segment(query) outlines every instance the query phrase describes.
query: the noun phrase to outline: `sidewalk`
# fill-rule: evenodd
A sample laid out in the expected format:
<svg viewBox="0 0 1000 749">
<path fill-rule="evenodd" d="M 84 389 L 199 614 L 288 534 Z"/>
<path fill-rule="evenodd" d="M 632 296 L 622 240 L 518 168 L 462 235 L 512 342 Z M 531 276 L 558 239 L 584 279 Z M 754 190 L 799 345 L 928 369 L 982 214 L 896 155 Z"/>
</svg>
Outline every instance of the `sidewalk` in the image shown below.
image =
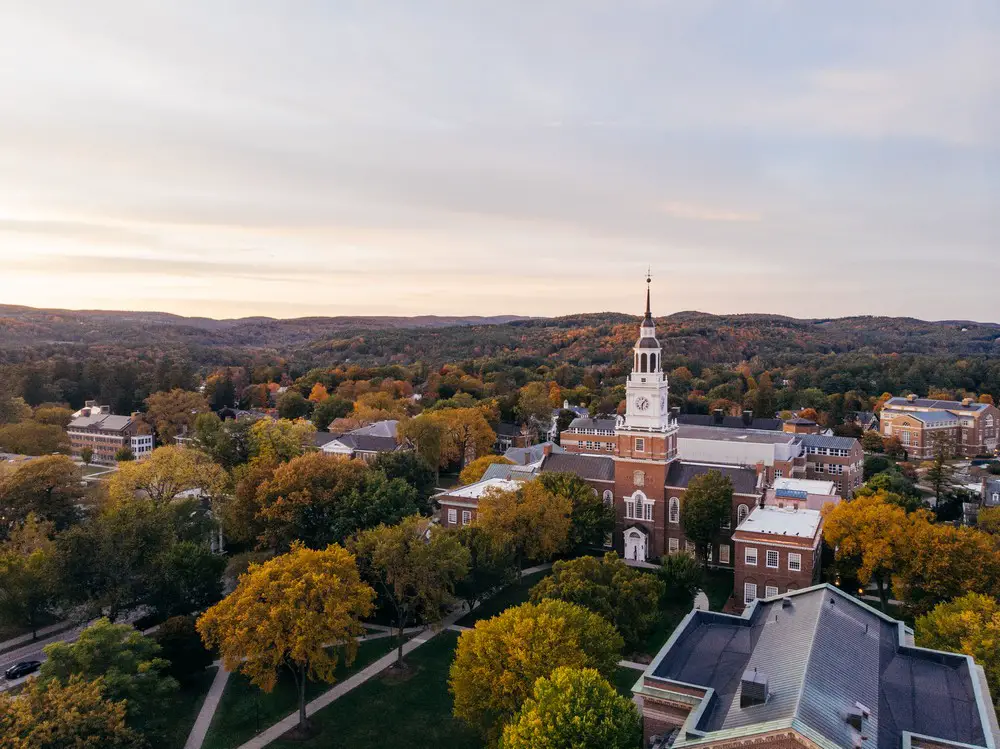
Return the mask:
<svg viewBox="0 0 1000 749">
<path fill-rule="evenodd" d="M 221 661 L 215 661 L 218 670 L 204 701 L 183 749 L 199 749 L 202 745 L 223 694 L 231 672 L 224 668 Z"/>
<path fill-rule="evenodd" d="M 69 621 L 62 621 L 39 629 L 37 632 L 38 639 L 33 639 L 32 634 L 28 633 L 0 642 L 0 654 L 24 644 L 36 644 L 42 641 L 47 635 L 60 633 L 73 627 L 73 622 Z"/>
</svg>

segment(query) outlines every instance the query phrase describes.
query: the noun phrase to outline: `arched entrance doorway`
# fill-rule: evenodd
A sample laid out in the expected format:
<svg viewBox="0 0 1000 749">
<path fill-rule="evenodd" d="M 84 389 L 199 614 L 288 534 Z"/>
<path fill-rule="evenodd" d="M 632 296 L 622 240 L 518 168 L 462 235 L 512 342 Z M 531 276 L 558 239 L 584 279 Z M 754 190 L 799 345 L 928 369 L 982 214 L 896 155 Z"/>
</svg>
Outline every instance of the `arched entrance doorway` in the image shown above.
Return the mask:
<svg viewBox="0 0 1000 749">
<path fill-rule="evenodd" d="M 646 532 L 640 528 L 632 527 L 625 531 L 624 536 L 624 556 L 626 560 L 635 561 L 646 561 L 648 557 L 647 551 L 648 547 L 648 536 Z"/>
</svg>

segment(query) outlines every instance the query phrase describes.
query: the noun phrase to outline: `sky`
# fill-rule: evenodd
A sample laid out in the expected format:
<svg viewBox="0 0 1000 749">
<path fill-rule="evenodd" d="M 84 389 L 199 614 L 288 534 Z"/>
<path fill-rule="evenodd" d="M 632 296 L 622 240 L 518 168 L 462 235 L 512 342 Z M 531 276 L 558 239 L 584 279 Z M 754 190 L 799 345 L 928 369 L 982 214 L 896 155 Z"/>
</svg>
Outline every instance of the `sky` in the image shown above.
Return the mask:
<svg viewBox="0 0 1000 749">
<path fill-rule="evenodd" d="M 647 266 L 652 270 L 655 315 L 694 309 L 713 313 L 768 312 L 807 317 L 877 314 L 1000 322 L 1000 4 L 994 0 L 407 0 L 173 0 L 0 0 L 0 303 L 45 307 L 158 310 L 211 317 L 332 315 L 493 314 L 553 315 L 610 310 L 641 313 Z"/>
</svg>

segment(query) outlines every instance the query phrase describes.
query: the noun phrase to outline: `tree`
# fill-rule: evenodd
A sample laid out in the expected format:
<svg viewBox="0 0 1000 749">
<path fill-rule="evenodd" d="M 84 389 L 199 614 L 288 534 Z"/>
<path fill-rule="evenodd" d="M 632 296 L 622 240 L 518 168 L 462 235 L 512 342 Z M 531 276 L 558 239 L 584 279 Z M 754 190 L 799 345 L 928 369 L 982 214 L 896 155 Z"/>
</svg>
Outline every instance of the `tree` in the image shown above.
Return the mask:
<svg viewBox="0 0 1000 749">
<path fill-rule="evenodd" d="M 213 553 L 206 546 L 189 541 L 181 541 L 172 545 L 158 556 L 155 562 L 156 575 L 150 580 L 147 602 L 160 617 L 168 617 L 191 613 L 202 609 L 220 599 L 222 595 L 222 575 L 227 563 L 223 557 Z"/>
<path fill-rule="evenodd" d="M 52 523 L 41 523 L 34 514 L 29 514 L 23 526 L 16 528 L 11 534 L 10 540 L 0 548 L 0 621 L 16 627 L 27 626 L 31 630 L 33 639 L 37 639 L 37 629 L 58 610 L 58 592 L 56 584 L 52 542 L 49 537 L 52 531 Z"/>
<path fill-rule="evenodd" d="M 63 456 L 44 456 L 21 464 L 12 471 L 0 474 L 0 515 L 4 527 L 0 528 L 0 533 L 6 534 L 25 521 L 29 514 L 33 514 L 40 520 L 52 521 L 58 531 L 67 528 L 78 519 L 79 512 L 77 506 L 84 494 L 81 471 L 70 458 Z"/>
<path fill-rule="evenodd" d="M 948 523 L 913 523 L 907 535 L 906 542 L 908 547 L 905 559 L 893 575 L 893 586 L 896 597 L 902 600 L 916 613 L 924 613 L 939 603 L 971 592 L 1000 597 L 1000 578 L 995 574 L 1000 565 L 1000 552 L 992 536 L 974 528 L 961 527 L 957 528 Z"/>
<path fill-rule="evenodd" d="M 169 674 L 181 684 L 187 683 L 193 680 L 213 663 L 213 654 L 205 648 L 197 629 L 195 619 L 190 616 L 175 616 L 164 621 L 154 634 L 154 638 L 161 648 L 159 655 L 170 663 Z"/>
<path fill-rule="evenodd" d="M 397 435 L 400 442 L 409 441 L 414 445 L 416 451 L 434 470 L 435 485 L 437 485 L 442 461 L 442 449 L 444 437 L 444 430 L 443 421 L 429 414 L 417 418 L 401 420 L 397 426 Z"/>
<path fill-rule="evenodd" d="M 696 546 L 699 554 L 706 568 L 708 563 L 708 548 L 719 532 L 720 527 L 731 516 L 733 488 L 731 480 L 717 471 L 711 470 L 695 477 L 690 482 L 681 500 L 681 519 L 684 533 Z"/>
<path fill-rule="evenodd" d="M 769 373 L 765 371 L 759 378 L 753 409 L 757 415 L 763 418 L 772 418 L 776 409 L 776 400 L 775 393 L 771 377 Z"/>
<path fill-rule="evenodd" d="M 141 735 L 126 725 L 126 702 L 109 700 L 104 697 L 105 685 L 101 678 L 89 681 L 75 675 L 66 682 L 31 680 L 20 694 L 0 693 L 0 732 L 4 749 L 143 749 L 147 744 Z"/>
<path fill-rule="evenodd" d="M 272 478 L 276 469 L 280 464 L 267 459 L 255 458 L 248 463 L 238 466 L 232 472 L 233 491 L 222 496 L 216 504 L 215 512 L 224 533 L 231 541 L 240 544 L 256 544 L 264 534 L 266 527 L 264 518 L 260 517 L 261 503 L 257 491 Z"/>
<path fill-rule="evenodd" d="M 520 390 L 515 412 L 520 423 L 526 425 L 532 437 L 533 441 L 537 442 L 540 433 L 549 429 L 553 407 L 549 399 L 549 389 L 544 382 L 529 382 Z"/>
<path fill-rule="evenodd" d="M 921 647 L 962 653 L 973 657 L 978 665 L 982 666 L 994 692 L 1000 685 L 1000 604 L 995 597 L 974 593 L 969 593 L 953 600 L 939 604 L 928 613 L 917 618 L 915 625 L 916 642 Z"/>
<path fill-rule="evenodd" d="M 954 454 L 954 441 L 941 435 L 936 435 L 932 442 L 933 452 L 933 459 L 924 463 L 926 469 L 925 478 L 928 484 L 933 488 L 935 496 L 935 504 L 940 503 L 942 495 L 949 485 L 954 470 L 949 462 Z"/>
<path fill-rule="evenodd" d="M 398 635 L 397 667 L 403 664 L 404 629 L 419 617 L 426 622 L 438 622 L 444 605 L 454 592 L 456 583 L 468 573 L 470 553 L 453 534 L 431 531 L 431 520 L 414 514 L 395 525 L 382 525 L 360 533 L 353 543 L 364 578 L 373 584 L 381 596 L 391 606 Z"/>
<path fill-rule="evenodd" d="M 128 445 L 121 447 L 115 452 L 114 458 L 117 463 L 127 463 L 135 460 L 135 455 Z"/>
<path fill-rule="evenodd" d="M 89 466 L 93 458 L 93 449 L 90 446 L 84 447 L 80 450 L 80 457 L 82 461 L 85 465 Z"/>
<path fill-rule="evenodd" d="M 883 440 L 883 447 L 885 454 L 894 459 L 899 460 L 906 458 L 906 450 L 898 436 L 894 435 Z"/>
<path fill-rule="evenodd" d="M 114 702 L 125 701 L 128 726 L 147 734 L 156 737 L 166 728 L 166 717 L 162 710 L 162 703 L 176 692 L 177 682 L 166 673 L 170 664 L 160 657 L 160 647 L 152 638 L 144 636 L 130 625 L 113 623 L 102 618 L 84 630 L 74 643 L 57 642 L 43 648 L 47 658 L 41 667 L 39 679 L 43 681 L 57 681 L 67 686 L 74 676 L 90 680 L 103 678 L 104 696 Z"/>
<path fill-rule="evenodd" d="M 556 426 L 555 440 L 557 444 L 561 444 L 561 435 L 579 415 L 575 411 L 567 409 L 561 409 L 557 415 Z"/>
<path fill-rule="evenodd" d="M 863 450 L 868 453 L 882 453 L 884 449 L 884 445 L 883 440 L 878 431 L 869 430 L 864 432 L 860 440 Z"/>
<path fill-rule="evenodd" d="M 995 405 L 994 400 L 992 395 L 983 393 L 978 398 L 978 403 L 990 405 Z"/>
<path fill-rule="evenodd" d="M 5 451 L 13 453 L 36 456 L 70 452 L 70 444 L 67 436 L 61 427 L 49 424 L 43 424 L 33 420 L 27 420 L 17 423 L 0 426 L 0 447 Z"/>
<path fill-rule="evenodd" d="M 553 495 L 539 481 L 531 481 L 514 490 L 506 491 L 495 489 L 489 489 L 479 501 L 477 522 L 490 539 L 496 549 L 509 549 L 513 551 L 518 571 L 522 569 L 524 560 L 546 560 L 566 548 L 571 522 L 572 504 L 569 499 Z"/>
<path fill-rule="evenodd" d="M 161 444 L 172 445 L 175 437 L 186 433 L 194 427 L 196 417 L 211 410 L 207 399 L 198 393 L 177 388 L 167 391 L 163 391 L 152 394 L 145 400 L 147 420 L 151 423 Z"/>
<path fill-rule="evenodd" d="M 330 396 L 317 403 L 312 413 L 311 420 L 315 427 L 319 431 L 327 431 L 331 423 L 337 419 L 345 417 L 352 411 L 353 405 L 351 401 L 335 396 Z"/>
<path fill-rule="evenodd" d="M 553 495 L 568 498 L 572 504 L 569 538 L 570 547 L 579 551 L 589 548 L 603 546 L 606 538 L 614 529 L 615 516 L 613 504 L 605 503 L 594 488 L 578 476 L 570 473 L 547 472 L 540 475 L 537 480 Z"/>
<path fill-rule="evenodd" d="M 527 699 L 510 723 L 504 726 L 500 749 L 576 749 L 580 747 L 599 747 L 603 749 L 632 749 L 640 745 L 641 735 L 640 717 L 634 702 L 619 694 L 597 670 L 561 667 L 556 669 L 547 677 L 539 678 L 534 684 L 532 697 Z"/>
<path fill-rule="evenodd" d="M 866 586 L 871 580 L 876 584 L 883 611 L 888 603 L 888 588 L 894 575 L 904 564 L 914 526 L 929 523 L 929 513 L 919 510 L 909 515 L 902 507 L 888 502 L 883 491 L 870 496 L 858 497 L 849 502 L 842 502 L 831 509 L 825 508 L 824 541 L 835 549 L 836 559 L 857 568 L 858 579 Z"/>
<path fill-rule="evenodd" d="M 36 407 L 32 418 L 38 423 L 56 426 L 64 430 L 72 419 L 74 411 L 72 409 L 56 405 Z"/>
<path fill-rule="evenodd" d="M 295 420 L 308 418 L 312 411 L 314 404 L 308 400 L 300 393 L 294 390 L 289 390 L 280 396 L 277 403 L 278 414 L 281 419 Z"/>
<path fill-rule="evenodd" d="M 477 622 L 474 628 L 461 634 L 450 670 L 449 686 L 454 699 L 454 716 L 479 729 L 488 738 L 497 738 L 501 728 L 521 707 L 532 692 L 536 680 L 548 676 L 558 667 L 594 668 L 605 678 L 613 678 L 624 641 L 607 620 L 578 605 L 559 600 L 547 600 L 537 604 L 528 603 L 508 609 L 498 616 Z"/>
<path fill-rule="evenodd" d="M 274 548 L 285 548 L 296 539 L 313 548 L 321 548 L 333 542 L 341 542 L 360 529 L 371 528 L 382 523 L 395 523 L 407 516 L 418 512 L 422 506 L 415 488 L 401 479 L 387 479 L 383 473 L 371 470 L 361 459 L 352 460 L 319 452 L 311 452 L 278 467 L 271 478 L 256 491 L 260 508 L 258 515 L 264 524 L 263 538 Z"/>
<path fill-rule="evenodd" d="M 702 581 L 702 569 L 694 556 L 687 553 L 676 553 L 664 556 L 661 560 L 661 565 L 658 571 L 660 578 L 664 585 L 664 599 L 672 603 L 684 605 L 691 605 Z"/>
<path fill-rule="evenodd" d="M 397 450 L 397 451 L 379 453 L 369 464 L 374 471 L 379 471 L 385 475 L 388 480 L 401 479 L 417 490 L 422 514 L 431 514 L 434 508 L 434 503 L 429 500 L 434 491 L 436 486 L 434 470 L 421 455 L 412 450 Z"/>
<path fill-rule="evenodd" d="M 489 452 L 496 440 L 496 434 L 489 425 L 482 410 L 478 408 L 456 408 L 443 410 L 434 414 L 433 418 L 439 420 L 442 426 L 441 459 L 443 464 L 458 462 L 460 469 L 464 468 L 467 462 Z"/>
<path fill-rule="evenodd" d="M 196 625 L 207 647 L 217 648 L 227 669 L 241 672 L 266 693 L 274 689 L 280 668 L 288 668 L 294 677 L 298 692 L 300 730 L 306 730 L 305 689 L 307 680 L 320 680 L 331 684 L 341 653 L 347 665 L 352 663 L 357 651 L 356 637 L 364 632 L 360 620 L 371 613 L 375 593 L 360 577 L 353 555 L 341 546 L 332 545 L 323 550 L 311 550 L 297 544 L 289 552 L 259 565 L 253 564 L 241 578 L 235 591 L 203 614 Z M 337 643 L 339 648 L 328 648 L 331 643 Z"/>
<path fill-rule="evenodd" d="M 200 496 L 210 498 L 221 494 L 227 482 L 226 473 L 206 455 L 196 450 L 174 446 L 164 446 L 154 450 L 146 460 L 121 465 L 108 481 L 108 491 L 112 501 L 127 502 L 137 497 L 150 500 L 157 504 L 167 504 L 186 492 L 198 492 Z"/>
<path fill-rule="evenodd" d="M 470 611 L 490 596 L 515 580 L 518 576 L 514 557 L 509 549 L 497 549 L 491 540 L 478 524 L 464 525 L 447 530 L 457 537 L 459 541 L 468 551 L 470 555 L 468 573 L 456 583 L 455 593 L 457 597 L 463 600 Z"/>
<path fill-rule="evenodd" d="M 313 386 L 308 397 L 308 400 L 315 404 L 319 404 L 330 396 L 324 384 L 317 381 Z"/>
<path fill-rule="evenodd" d="M 31 418 L 32 414 L 32 408 L 20 397 L 13 397 L 6 393 L 0 396 L 0 425 L 11 424 L 15 424 Z"/>
<path fill-rule="evenodd" d="M 230 470 L 249 461 L 251 450 L 251 433 L 252 421 L 244 419 L 222 421 L 217 414 L 211 412 L 197 415 L 194 425 L 195 433 L 192 442 L 194 447 L 209 456 L 213 461 L 227 470 Z"/>
<path fill-rule="evenodd" d="M 304 453 L 314 442 L 315 429 L 310 422 L 303 420 L 293 420 L 283 419 L 275 420 L 263 418 L 253 423 L 250 429 L 250 458 L 260 458 L 274 462 L 286 462 Z"/>
<path fill-rule="evenodd" d="M 1000 507 L 984 507 L 979 510 L 977 521 L 977 527 L 981 530 L 995 536 L 1000 536 Z"/>
<path fill-rule="evenodd" d="M 512 461 L 500 455 L 485 455 L 475 459 L 467 465 L 461 472 L 459 476 L 459 484 L 466 485 L 480 481 L 487 470 L 493 464 L 514 465 Z"/>
<path fill-rule="evenodd" d="M 611 551 L 601 559 L 589 556 L 554 563 L 552 572 L 533 587 L 529 599 L 535 603 L 548 599 L 559 599 L 580 605 L 602 616 L 613 624 L 630 647 L 637 646 L 659 619 L 659 602 L 664 592 L 664 585 L 656 577 L 630 567 Z"/>
</svg>

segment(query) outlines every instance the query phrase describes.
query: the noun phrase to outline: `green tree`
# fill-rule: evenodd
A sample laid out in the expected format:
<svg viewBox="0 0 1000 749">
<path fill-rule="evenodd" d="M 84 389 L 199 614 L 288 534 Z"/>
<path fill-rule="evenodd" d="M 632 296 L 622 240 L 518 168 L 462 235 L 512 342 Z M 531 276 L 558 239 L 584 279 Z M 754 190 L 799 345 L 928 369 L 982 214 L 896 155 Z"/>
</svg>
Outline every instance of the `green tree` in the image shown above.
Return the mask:
<svg viewBox="0 0 1000 749">
<path fill-rule="evenodd" d="M 373 470 L 382 472 L 388 480 L 401 479 L 416 489 L 418 494 L 422 514 L 430 514 L 434 508 L 434 503 L 429 499 L 435 491 L 436 484 L 434 470 L 423 457 L 413 450 L 397 450 L 399 451 L 379 453 L 369 464 Z"/>
<path fill-rule="evenodd" d="M 606 538 L 614 529 L 615 516 L 613 504 L 605 503 L 594 488 L 581 478 L 570 473 L 547 472 L 540 475 L 537 480 L 551 494 L 569 499 L 572 505 L 570 530 L 568 542 L 571 548 L 581 551 L 593 547 L 602 547 Z"/>
<path fill-rule="evenodd" d="M 758 386 L 755 392 L 754 411 L 759 417 L 766 418 L 772 418 L 776 410 L 776 397 L 771 377 L 768 372 L 762 373 L 758 382 Z"/>
<path fill-rule="evenodd" d="M 536 680 L 548 676 L 560 666 L 595 669 L 605 678 L 613 678 L 624 641 L 606 619 L 578 605 L 559 600 L 547 600 L 537 604 L 528 603 L 510 608 L 492 619 L 478 621 L 473 629 L 461 634 L 450 671 L 449 686 L 454 699 L 454 716 L 479 729 L 488 739 L 497 740 L 503 726 L 521 707 L 532 692 Z"/>
<path fill-rule="evenodd" d="M 597 670 L 561 667 L 535 681 L 532 697 L 527 699 L 510 723 L 504 726 L 500 749 L 576 749 L 580 747 L 599 747 L 603 749 L 633 749 L 641 743 L 641 726 L 639 713 L 632 701 L 618 693 Z"/>
<path fill-rule="evenodd" d="M 733 490 L 731 480 L 717 471 L 712 470 L 697 476 L 690 481 L 681 501 L 681 519 L 684 533 L 696 546 L 700 557 L 707 569 L 708 548 L 719 532 L 720 526 L 731 516 Z"/>
<path fill-rule="evenodd" d="M 118 463 L 127 463 L 135 460 L 135 455 L 129 446 L 124 446 L 115 451 L 114 459 Z"/>
<path fill-rule="evenodd" d="M 80 451 L 80 458 L 85 465 L 89 466 L 93 458 L 93 449 L 90 447 L 83 447 Z"/>
<path fill-rule="evenodd" d="M 371 614 L 375 592 L 361 580 L 353 555 L 342 547 L 333 545 L 322 551 L 308 549 L 296 544 L 290 552 L 250 568 L 241 578 L 235 591 L 203 614 L 196 624 L 206 646 L 219 649 L 225 668 L 240 671 L 266 693 L 274 689 L 280 668 L 288 668 L 295 679 L 299 698 L 299 729 L 307 727 L 305 691 L 307 680 L 320 680 L 331 684 L 341 654 L 348 665 L 353 662 L 357 649 L 356 637 L 364 632 L 360 619 Z M 332 643 L 341 643 L 339 648 L 329 647 Z"/>
<path fill-rule="evenodd" d="M 328 431 L 330 424 L 337 419 L 346 417 L 353 409 L 353 403 L 346 399 L 335 396 L 329 396 L 317 404 L 313 410 L 311 417 L 312 422 L 318 431 Z"/>
<path fill-rule="evenodd" d="M 613 624 L 630 647 L 637 647 L 659 619 L 659 602 L 664 593 L 664 584 L 655 577 L 630 567 L 612 551 L 601 559 L 589 556 L 554 563 L 552 574 L 539 581 L 531 590 L 530 600 L 535 603 L 548 599 L 559 599 L 580 605 L 602 616 Z"/>
<path fill-rule="evenodd" d="M 223 421 L 214 413 L 198 414 L 194 423 L 195 434 L 193 440 L 193 446 L 207 455 L 216 463 L 225 469 L 230 470 L 249 461 L 252 447 L 251 434 L 252 421 L 244 419 Z"/>
<path fill-rule="evenodd" d="M 933 458 L 922 465 L 926 468 L 925 480 L 934 490 L 936 504 L 940 503 L 942 496 L 950 484 L 954 469 L 950 462 L 954 454 L 954 440 L 938 435 L 932 442 L 933 452 Z"/>
<path fill-rule="evenodd" d="M 434 470 L 434 481 L 436 486 L 438 482 L 442 458 L 442 449 L 444 437 L 444 423 L 428 414 L 417 418 L 401 420 L 397 427 L 397 435 L 401 442 L 408 442 L 412 444 L 417 452 Z"/>
<path fill-rule="evenodd" d="M 197 629 L 195 619 L 190 616 L 175 616 L 164 621 L 155 632 L 154 638 L 160 647 L 160 656 L 170 663 L 169 674 L 181 684 L 192 682 L 213 663 L 213 654 L 205 648 Z"/>
<path fill-rule="evenodd" d="M 74 675 L 65 684 L 55 681 L 31 680 L 20 694 L 0 693 L 0 742 L 5 749 L 144 749 L 148 745 L 141 734 L 126 725 L 126 705 L 124 701 L 112 701 L 105 698 L 105 684 L 103 679 L 88 680 Z"/>
<path fill-rule="evenodd" d="M 979 510 L 977 521 L 977 527 L 981 530 L 995 536 L 1000 536 L 1000 507 L 984 507 Z"/>
<path fill-rule="evenodd" d="M 12 471 L 0 474 L 0 518 L 6 527 L 0 528 L 0 533 L 10 533 L 13 528 L 24 523 L 29 514 L 33 514 L 39 519 L 53 522 L 57 530 L 61 530 L 73 524 L 79 517 L 78 505 L 84 495 L 81 470 L 67 456 L 44 456 L 22 464 Z"/>
<path fill-rule="evenodd" d="M 42 665 L 39 679 L 46 682 L 55 680 L 67 686 L 74 675 L 89 680 L 102 678 L 105 698 L 114 702 L 125 701 L 128 725 L 150 737 L 159 737 L 167 726 L 162 704 L 174 694 L 178 685 L 167 673 L 170 664 L 160 656 L 160 647 L 152 638 L 146 637 L 129 625 L 112 623 L 106 619 L 100 619 L 83 631 L 74 643 L 57 642 L 43 648 L 47 658 Z"/>
<path fill-rule="evenodd" d="M 49 424 L 43 424 L 33 420 L 27 420 L 17 423 L 0 426 L 0 449 L 13 453 L 36 456 L 47 455 L 58 453 L 68 454 L 70 450 L 70 444 L 67 435 L 61 427 Z"/>
<path fill-rule="evenodd" d="M 518 574 L 513 553 L 508 549 L 498 549 L 481 527 L 475 524 L 448 529 L 469 552 L 469 566 L 467 574 L 456 583 L 455 595 L 464 601 L 470 611 L 490 596 L 517 579 Z"/>
<path fill-rule="evenodd" d="M 277 405 L 279 418 L 292 420 L 308 418 L 312 411 L 314 404 L 305 398 L 302 394 L 295 390 L 289 390 L 279 397 Z"/>
<path fill-rule="evenodd" d="M 201 394 L 177 388 L 167 391 L 154 393 L 146 399 L 146 419 L 154 428 L 161 445 L 173 445 L 175 437 L 192 431 L 197 415 L 211 411 L 208 401 Z"/>
<path fill-rule="evenodd" d="M 58 611 L 58 592 L 53 551 L 53 543 L 49 538 L 53 524 L 41 522 L 30 513 L 23 526 L 17 527 L 11 534 L 10 540 L 0 548 L 0 622 L 17 627 L 28 627 L 36 639 L 38 628 Z"/>
<path fill-rule="evenodd" d="M 703 572 L 696 558 L 691 554 L 680 552 L 674 554 L 670 554 L 663 557 L 658 572 L 660 578 L 664 585 L 664 599 L 672 603 L 686 605 L 693 603 L 694 598 L 701 584 Z"/>
<path fill-rule="evenodd" d="M 863 434 L 860 441 L 863 448 L 866 453 L 882 453 L 884 449 L 884 445 L 883 440 L 879 432 L 870 429 Z"/>
<path fill-rule="evenodd" d="M 549 397 L 549 387 L 543 382 L 530 382 L 520 389 L 515 412 L 520 423 L 524 424 L 532 437 L 533 442 L 537 442 L 540 434 L 547 432 L 551 422 L 552 407 Z"/>
<path fill-rule="evenodd" d="M 153 567 L 154 573 L 149 581 L 149 588 L 146 601 L 160 617 L 169 617 L 198 611 L 218 601 L 222 595 L 222 575 L 226 565 L 224 557 L 212 553 L 205 545 L 187 541 L 181 541 L 172 545 L 158 556 Z"/>
<path fill-rule="evenodd" d="M 439 621 L 444 606 L 453 594 L 456 584 L 468 573 L 470 553 L 453 534 L 432 532 L 430 519 L 413 515 L 392 526 L 382 525 L 359 533 L 352 545 L 356 553 L 363 577 L 371 583 L 391 608 L 398 638 L 397 667 L 403 664 L 404 630 L 419 617 L 426 623 Z"/>
</svg>

